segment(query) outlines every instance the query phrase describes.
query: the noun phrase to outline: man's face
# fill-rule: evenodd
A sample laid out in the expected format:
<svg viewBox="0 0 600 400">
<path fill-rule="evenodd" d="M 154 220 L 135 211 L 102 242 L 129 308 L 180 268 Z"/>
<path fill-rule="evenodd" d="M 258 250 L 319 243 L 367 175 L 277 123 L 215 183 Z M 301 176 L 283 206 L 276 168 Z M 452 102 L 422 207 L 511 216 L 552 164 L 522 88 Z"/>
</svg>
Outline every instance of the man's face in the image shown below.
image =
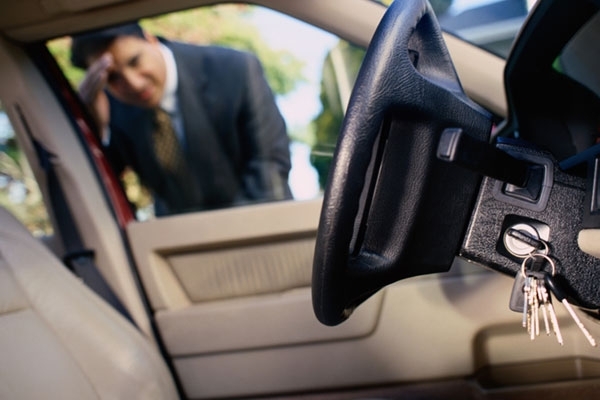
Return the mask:
<svg viewBox="0 0 600 400">
<path fill-rule="evenodd" d="M 153 108 L 158 106 L 163 95 L 166 78 L 166 65 L 160 49 L 160 45 L 156 37 L 148 35 L 146 40 L 133 36 L 122 36 L 114 40 L 106 52 L 112 55 L 112 63 L 107 69 L 107 89 L 113 96 L 122 102 L 145 108 Z"/>
</svg>

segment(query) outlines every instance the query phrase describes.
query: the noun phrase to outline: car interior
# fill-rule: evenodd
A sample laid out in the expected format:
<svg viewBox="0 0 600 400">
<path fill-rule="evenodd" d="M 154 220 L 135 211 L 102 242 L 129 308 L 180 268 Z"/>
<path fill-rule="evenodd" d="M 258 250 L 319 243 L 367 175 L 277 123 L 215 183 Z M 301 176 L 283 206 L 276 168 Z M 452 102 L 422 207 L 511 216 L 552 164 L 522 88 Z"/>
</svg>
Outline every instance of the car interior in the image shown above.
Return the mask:
<svg viewBox="0 0 600 400">
<path fill-rule="evenodd" d="M 599 0 L 492 0 L 488 1 L 258 0 L 246 3 L 211 0 L 25 0 L 0 3 L 0 350 L 0 399 L 451 399 L 596 398 L 600 384 L 600 198 L 600 158 Z M 295 149 L 290 180 L 294 199 L 155 217 L 144 188 L 113 172 L 89 113 L 76 92 L 83 73 L 68 64 L 71 35 L 138 20 L 146 30 L 202 45 L 230 46 L 257 53 L 268 74 L 294 83 L 291 89 L 270 79 Z M 275 37 L 266 51 L 258 34 Z"/>
</svg>

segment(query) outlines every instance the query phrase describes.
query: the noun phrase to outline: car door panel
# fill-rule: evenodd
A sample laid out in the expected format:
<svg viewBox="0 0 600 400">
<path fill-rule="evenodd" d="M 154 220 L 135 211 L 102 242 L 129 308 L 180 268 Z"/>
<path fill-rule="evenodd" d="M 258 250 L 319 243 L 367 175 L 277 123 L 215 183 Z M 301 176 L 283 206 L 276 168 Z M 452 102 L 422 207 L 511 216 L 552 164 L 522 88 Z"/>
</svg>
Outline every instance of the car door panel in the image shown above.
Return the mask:
<svg viewBox="0 0 600 400">
<path fill-rule="evenodd" d="M 154 312 L 159 332 L 169 354 L 173 358 L 182 377 L 191 376 L 190 382 L 183 382 L 187 390 L 199 381 L 205 382 L 206 374 L 195 366 L 200 360 L 217 356 L 221 362 L 231 359 L 232 354 L 240 355 L 266 348 L 281 349 L 281 357 L 287 357 L 287 348 L 302 348 L 320 343 L 357 340 L 369 336 L 377 326 L 382 296 L 378 296 L 356 315 L 352 323 L 333 329 L 323 326 L 316 320 L 312 311 L 310 284 L 313 251 L 321 200 L 299 202 L 284 202 L 162 218 L 149 221 L 130 223 L 127 232 L 142 283 Z M 221 396 L 227 394 L 222 388 L 213 393 L 204 390 L 189 397 Z M 264 391 L 270 386 L 263 377 Z M 239 391 L 247 391 L 248 387 L 240 386 Z"/>
<path fill-rule="evenodd" d="M 315 230 L 320 208 L 320 199 L 315 201 L 278 203 L 164 218 L 130 224 L 127 230 L 142 282 L 154 310 L 159 329 L 170 353 L 177 356 L 351 338 L 364 336 L 373 331 L 380 306 L 376 301 L 355 323 L 338 330 L 328 329 L 317 323 L 312 312 L 310 289 Z"/>
<path fill-rule="evenodd" d="M 254 398 L 271 393 L 317 392 L 337 388 L 399 383 L 442 381 L 473 375 L 477 383 L 488 389 L 513 387 L 592 376 L 600 364 L 600 357 L 589 350 L 586 340 L 564 310 L 556 306 L 565 342 L 564 347 L 557 344 L 553 336 L 541 336 L 532 342 L 520 324 L 520 314 L 511 312 L 507 305 L 513 279 L 458 260 L 449 273 L 414 278 L 389 286 L 382 293 L 366 302 L 347 323 L 365 318 L 362 312 L 375 307 L 379 310 L 375 327 L 369 334 L 360 337 L 241 349 L 233 351 L 220 351 L 174 356 L 173 363 L 189 398 L 212 398 L 250 396 Z M 247 326 L 264 322 L 264 318 L 257 321 L 238 319 L 225 328 L 246 333 Z M 555 374 L 550 377 L 535 372 L 553 368 Z M 268 328 L 269 334 L 280 327 L 278 323 L 288 320 L 284 318 Z M 296 320 L 294 329 L 310 329 L 310 323 L 301 327 Z M 600 333 L 598 326 L 593 324 L 591 331 L 594 336 Z M 529 370 L 523 367 L 536 362 L 536 367 Z M 206 330 L 202 340 L 211 340 Z M 212 335 L 228 335 L 221 330 Z M 584 361 L 578 375 L 573 374 Z M 330 329 L 335 331 L 345 324 Z"/>
<path fill-rule="evenodd" d="M 280 291 L 310 285 L 312 254 L 320 204 L 320 200 L 305 202 L 285 202 L 182 215 L 129 224 L 127 232 L 138 267 L 141 279 L 147 292 L 153 310 L 181 308 L 194 302 Z M 282 255 L 281 250 L 289 252 Z"/>
<path fill-rule="evenodd" d="M 528 362 L 561 363 L 558 374 L 560 378 L 568 377 L 575 365 L 585 357 L 593 369 L 600 365 L 600 357 L 590 355 L 584 338 L 564 310 L 556 306 L 566 346 L 560 347 L 553 336 L 540 337 L 533 343 L 520 325 L 521 316 L 509 310 L 507 305 L 514 280 L 458 259 L 449 273 L 414 278 L 394 284 L 367 302 L 345 323 L 333 328 L 321 326 L 312 313 L 310 289 L 303 279 L 310 276 L 315 230 L 320 210 L 320 200 L 301 202 L 283 202 L 171 217 L 131 224 L 127 231 L 143 283 L 154 311 L 157 327 L 187 396 L 191 398 L 215 398 L 326 390 L 333 388 L 400 382 L 439 380 L 472 375 L 481 370 L 489 371 L 485 378 L 487 386 L 534 382 L 537 376 L 515 373 L 511 368 Z M 207 274 L 205 269 L 224 268 L 229 278 L 256 262 L 267 269 L 233 290 L 229 281 L 221 290 L 217 274 Z M 296 270 L 304 270 L 290 274 L 303 278 L 276 280 L 269 276 Z M 208 279 L 197 287 L 182 280 L 194 281 Z M 600 335 L 598 325 L 590 326 L 593 335 Z M 294 252 L 291 258 L 280 253 Z M 203 287 L 212 295 L 204 295 Z"/>
<path fill-rule="evenodd" d="M 311 270 L 306 266 L 310 264 L 310 256 L 314 247 L 314 237 L 300 237 L 290 239 L 276 239 L 268 243 L 253 243 L 240 245 L 233 248 L 228 247 L 202 250 L 194 253 L 169 256 L 169 262 L 175 274 L 193 303 L 197 303 L 237 297 L 257 295 L 288 290 L 297 287 L 310 286 Z"/>
<path fill-rule="evenodd" d="M 300 288 L 277 294 L 254 296 L 242 299 L 222 300 L 197 304 L 177 310 L 169 311 L 159 311 L 156 315 L 156 320 L 163 339 L 170 354 L 176 357 L 194 357 L 222 352 L 236 352 L 275 347 L 304 345 L 335 340 L 345 340 L 356 339 L 367 336 L 375 329 L 381 305 L 381 296 L 356 315 L 355 321 L 338 329 L 328 329 L 317 322 L 312 313 L 310 288 Z"/>
</svg>

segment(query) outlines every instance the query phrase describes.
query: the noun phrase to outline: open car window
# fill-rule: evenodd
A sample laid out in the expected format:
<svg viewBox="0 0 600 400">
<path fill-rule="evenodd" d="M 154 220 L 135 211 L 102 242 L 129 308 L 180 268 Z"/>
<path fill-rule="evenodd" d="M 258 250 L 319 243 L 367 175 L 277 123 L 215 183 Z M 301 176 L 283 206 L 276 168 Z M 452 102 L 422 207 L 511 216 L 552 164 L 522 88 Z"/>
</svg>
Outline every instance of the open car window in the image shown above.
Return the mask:
<svg viewBox="0 0 600 400">
<path fill-rule="evenodd" d="M 290 140 L 289 147 L 291 167 L 288 180 L 293 200 L 306 200 L 320 197 L 327 181 L 328 169 L 350 93 L 364 54 L 364 50 L 315 27 L 266 8 L 240 4 L 228 4 L 183 11 L 140 21 L 141 27 L 155 36 L 196 45 L 224 47 L 251 53 L 259 59 L 266 79 L 275 97 L 276 105 L 285 122 L 286 132 Z M 152 218 L 158 215 L 151 188 L 146 187 L 134 168 L 126 168 L 120 176 L 128 199 L 134 207 L 139 221 Z M 75 90 L 79 87 L 85 73 L 71 64 L 71 37 L 66 37 L 49 41 L 47 46 Z M 254 204 L 251 200 L 233 204 L 238 205 Z M 203 207 L 188 210 L 197 211 Z"/>
</svg>

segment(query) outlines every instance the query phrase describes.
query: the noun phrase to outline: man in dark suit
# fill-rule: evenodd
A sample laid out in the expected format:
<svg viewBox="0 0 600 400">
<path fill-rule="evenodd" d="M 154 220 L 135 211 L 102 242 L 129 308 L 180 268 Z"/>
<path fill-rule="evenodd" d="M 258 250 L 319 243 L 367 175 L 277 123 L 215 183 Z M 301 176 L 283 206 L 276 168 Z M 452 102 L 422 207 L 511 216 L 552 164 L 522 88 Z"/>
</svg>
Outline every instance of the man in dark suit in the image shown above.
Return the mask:
<svg viewBox="0 0 600 400">
<path fill-rule="evenodd" d="M 130 166 L 153 195 L 157 215 L 224 207 L 252 202 L 288 199 L 292 197 L 287 181 L 290 165 L 289 142 L 284 121 L 277 107 L 258 60 L 251 54 L 218 47 L 198 46 L 159 39 L 145 32 L 136 23 L 73 37 L 72 63 L 88 70 L 80 88 L 80 95 L 97 121 L 109 159 L 118 173 Z M 157 132 L 171 129 L 169 134 L 159 134 L 177 138 L 159 140 Z"/>
</svg>

